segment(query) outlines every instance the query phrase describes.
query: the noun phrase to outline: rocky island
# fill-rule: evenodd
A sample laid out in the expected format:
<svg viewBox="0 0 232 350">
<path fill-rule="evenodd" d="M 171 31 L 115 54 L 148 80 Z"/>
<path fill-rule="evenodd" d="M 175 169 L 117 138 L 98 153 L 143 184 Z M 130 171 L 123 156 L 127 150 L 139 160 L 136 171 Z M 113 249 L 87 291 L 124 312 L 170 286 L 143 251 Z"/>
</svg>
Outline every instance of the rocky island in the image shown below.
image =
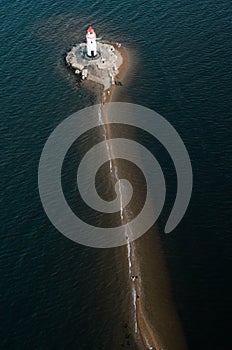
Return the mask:
<svg viewBox="0 0 232 350">
<path fill-rule="evenodd" d="M 124 75 L 127 58 L 126 53 L 123 49 L 120 43 L 103 42 L 97 38 L 94 29 L 90 26 L 87 31 L 86 38 L 86 42 L 75 44 L 67 54 L 66 57 L 66 64 L 73 69 L 76 75 L 83 80 L 90 80 L 98 84 L 100 84 L 103 89 L 102 102 L 109 102 L 111 99 L 113 87 L 118 85 L 122 85 L 120 79 L 122 79 Z"/>
</svg>

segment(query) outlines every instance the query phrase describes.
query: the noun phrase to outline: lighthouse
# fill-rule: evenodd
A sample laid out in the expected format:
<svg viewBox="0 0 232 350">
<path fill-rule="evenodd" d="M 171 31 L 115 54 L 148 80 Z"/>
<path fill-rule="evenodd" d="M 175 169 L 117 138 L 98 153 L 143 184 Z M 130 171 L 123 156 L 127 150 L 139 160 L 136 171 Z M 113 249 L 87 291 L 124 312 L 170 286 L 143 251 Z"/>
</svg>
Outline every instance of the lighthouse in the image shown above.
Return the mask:
<svg viewBox="0 0 232 350">
<path fill-rule="evenodd" d="M 97 56 L 97 47 L 96 38 L 96 34 L 93 28 L 90 26 L 87 31 L 86 37 L 87 43 L 87 56 L 92 58 L 96 56 Z"/>
</svg>

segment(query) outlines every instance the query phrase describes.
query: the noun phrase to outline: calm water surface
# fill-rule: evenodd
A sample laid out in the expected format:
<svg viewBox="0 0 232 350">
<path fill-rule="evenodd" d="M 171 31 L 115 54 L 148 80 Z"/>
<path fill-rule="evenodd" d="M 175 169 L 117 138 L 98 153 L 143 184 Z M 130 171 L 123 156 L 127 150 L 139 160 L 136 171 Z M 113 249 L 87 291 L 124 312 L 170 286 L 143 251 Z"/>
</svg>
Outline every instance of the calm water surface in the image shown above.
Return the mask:
<svg viewBox="0 0 232 350">
<path fill-rule="evenodd" d="M 4 195 L 1 212 L 1 240 L 0 255 L 1 277 L 1 332 L 0 349 L 111 349 L 109 338 L 114 328 L 116 337 L 124 336 L 125 315 L 120 313 L 117 305 L 112 304 L 113 295 L 117 292 L 119 303 L 123 303 L 125 290 L 114 291 L 114 283 L 120 280 L 122 265 L 115 266 L 115 257 L 120 252 L 100 251 L 76 245 L 57 232 L 46 217 L 40 202 L 37 185 L 37 168 L 43 146 L 50 133 L 61 121 L 72 113 L 96 102 L 97 91 L 77 88 L 73 77 L 67 71 L 63 63 L 64 54 L 74 42 L 82 40 L 87 25 L 93 24 L 99 36 L 121 42 L 136 52 L 136 61 L 140 62 L 132 74 L 132 78 L 123 88 L 125 92 L 120 100 L 137 103 L 153 109 L 168 119 L 180 134 L 189 152 L 194 172 L 194 186 L 192 200 L 184 219 L 172 235 L 162 236 L 177 307 L 190 349 L 228 349 L 230 344 L 229 321 L 229 304 L 231 292 L 229 263 L 231 255 L 230 219 L 229 208 L 231 197 L 229 190 L 231 147 L 231 116 L 232 66 L 231 25 L 232 11 L 230 1 L 152 1 L 80 1 L 48 0 L 44 2 L 23 0 L 1 2 L 0 16 L 1 54 L 1 147 L 2 187 Z M 175 187 L 175 176 L 168 158 L 160 153 L 161 162 L 171 177 L 167 180 L 169 196 L 160 223 L 162 229 L 172 204 Z M 152 140 L 145 138 L 143 143 L 155 150 Z"/>
</svg>

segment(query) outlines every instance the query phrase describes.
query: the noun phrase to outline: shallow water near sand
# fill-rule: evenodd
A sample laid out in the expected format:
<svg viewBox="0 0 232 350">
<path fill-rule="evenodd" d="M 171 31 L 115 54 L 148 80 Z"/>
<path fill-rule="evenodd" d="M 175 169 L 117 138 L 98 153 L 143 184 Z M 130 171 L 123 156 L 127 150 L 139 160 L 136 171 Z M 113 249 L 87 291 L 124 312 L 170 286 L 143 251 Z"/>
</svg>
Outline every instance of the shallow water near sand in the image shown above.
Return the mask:
<svg viewBox="0 0 232 350">
<path fill-rule="evenodd" d="M 3 3 L 0 10 L 2 43 L 1 50 L 1 105 L 2 183 L 5 196 L 1 213 L 2 228 L 0 253 L 1 275 L 1 349 L 119 349 L 111 341 L 112 332 L 120 345 L 129 339 L 127 301 L 129 292 L 124 276 L 124 264 L 121 257 L 126 251 L 125 247 L 114 250 L 97 250 L 77 245 L 63 237 L 50 223 L 42 208 L 38 194 L 37 175 L 38 163 L 43 146 L 52 130 L 65 118 L 76 111 L 93 104 L 100 95 L 93 85 L 79 89 L 75 86 L 75 79 L 67 70 L 63 62 L 64 54 L 74 42 L 82 40 L 87 25 L 93 24 L 100 37 L 121 42 L 135 53 L 137 66 L 131 73 L 129 81 L 122 88 L 119 100 L 140 104 L 155 110 L 166 118 L 176 128 L 188 149 L 193 166 L 194 184 L 192 199 L 186 215 L 173 234 L 165 236 L 162 231 L 174 199 L 176 186 L 175 172 L 168 156 L 148 135 L 143 135 L 143 143 L 155 153 L 165 173 L 168 188 L 165 208 L 159 223 L 161 235 L 177 308 L 190 349 L 206 349 L 227 348 L 230 342 L 228 305 L 230 299 L 229 258 L 231 243 L 228 206 L 230 198 L 228 189 L 231 145 L 229 130 L 231 123 L 231 59 L 232 52 L 230 36 L 231 24 L 231 10 L 229 1 L 199 1 L 192 3 L 185 1 L 171 1 L 151 3 L 141 2 L 84 1 L 69 3 L 62 1 L 31 2 L 27 0 Z M 73 168 L 69 164 L 64 175 L 64 184 L 70 193 L 75 183 L 70 183 L 69 170 Z M 88 140 L 82 139 L 82 148 L 88 147 Z M 115 303 L 115 295 L 124 312 Z M 126 286 L 114 290 L 120 284 Z"/>
</svg>

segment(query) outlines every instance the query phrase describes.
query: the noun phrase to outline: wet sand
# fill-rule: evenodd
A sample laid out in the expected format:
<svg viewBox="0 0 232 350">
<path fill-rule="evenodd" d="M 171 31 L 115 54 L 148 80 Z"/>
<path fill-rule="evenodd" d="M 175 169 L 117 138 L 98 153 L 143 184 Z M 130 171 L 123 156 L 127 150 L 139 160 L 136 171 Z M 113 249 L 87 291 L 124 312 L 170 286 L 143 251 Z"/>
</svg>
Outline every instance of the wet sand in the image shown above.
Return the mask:
<svg viewBox="0 0 232 350">
<path fill-rule="evenodd" d="M 131 303 L 132 307 L 131 318 L 131 328 L 134 332 L 133 336 L 138 349 L 148 349 L 152 346 L 153 349 L 159 350 L 164 349 L 183 350 L 187 348 L 180 324 L 171 295 L 171 289 L 160 242 L 159 233 L 155 225 L 144 235 L 136 241 L 130 242 L 128 239 L 127 250 L 127 263 L 129 263 L 128 269 L 125 269 L 126 276 L 131 293 Z M 104 129 L 106 141 L 111 143 L 111 127 L 108 122 L 109 104 L 112 100 L 117 101 L 117 91 L 121 88 L 113 84 L 110 89 L 105 92 L 105 99 L 102 90 L 102 119 L 105 125 Z M 115 49 L 119 51 L 123 58 L 123 63 L 115 80 L 124 83 L 128 70 L 129 52 L 122 47 L 118 48 L 115 44 Z M 118 164 L 112 159 L 112 169 L 111 176 L 114 183 L 119 180 L 118 175 Z M 128 214 L 123 207 L 121 214 L 121 223 L 126 224 L 129 220 Z"/>
</svg>

